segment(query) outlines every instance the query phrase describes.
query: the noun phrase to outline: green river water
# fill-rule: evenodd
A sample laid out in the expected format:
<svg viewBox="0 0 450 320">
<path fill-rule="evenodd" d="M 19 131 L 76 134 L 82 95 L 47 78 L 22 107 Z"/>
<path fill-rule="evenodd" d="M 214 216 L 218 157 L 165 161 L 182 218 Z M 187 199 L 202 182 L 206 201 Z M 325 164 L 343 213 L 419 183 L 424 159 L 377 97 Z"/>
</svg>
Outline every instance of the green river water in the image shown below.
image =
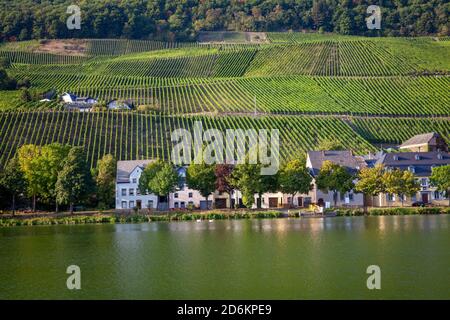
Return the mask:
<svg viewBox="0 0 450 320">
<path fill-rule="evenodd" d="M 404 216 L 315 218 L 262 220 L 248 220 L 102 225 L 47 226 L 0 228 L 0 299 L 264 299 L 450 299 L 450 215 L 433 216 Z M 66 286 L 66 269 L 70 264 L 81 267 L 81 290 L 68 290 Z M 381 290 L 368 290 L 365 283 L 370 275 L 365 272 L 369 265 L 378 265 L 381 269 Z"/>
</svg>

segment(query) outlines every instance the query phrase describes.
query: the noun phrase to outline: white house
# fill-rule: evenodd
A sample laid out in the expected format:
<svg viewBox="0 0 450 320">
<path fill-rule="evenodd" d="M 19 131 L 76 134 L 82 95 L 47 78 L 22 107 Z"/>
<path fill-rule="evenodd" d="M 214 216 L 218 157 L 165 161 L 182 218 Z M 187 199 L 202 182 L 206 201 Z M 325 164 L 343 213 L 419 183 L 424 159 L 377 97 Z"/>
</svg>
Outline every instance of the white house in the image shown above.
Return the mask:
<svg viewBox="0 0 450 320">
<path fill-rule="evenodd" d="M 138 160 L 136 161 L 118 161 L 117 165 L 116 186 L 116 209 L 131 209 L 135 208 L 148 209 L 156 209 L 158 204 L 158 196 L 151 194 L 141 194 L 139 190 L 139 179 L 143 170 L 152 160 Z"/>
<path fill-rule="evenodd" d="M 77 98 L 77 96 L 71 93 L 64 93 L 61 97 L 64 102 L 67 103 L 72 103 L 76 102 Z"/>
<path fill-rule="evenodd" d="M 134 161 L 118 161 L 117 166 L 116 189 L 116 209 L 131 209 L 135 208 L 144 209 L 158 209 L 162 210 L 173 209 L 186 209 L 190 207 L 197 208 L 206 209 L 206 202 L 199 192 L 188 188 L 185 182 L 186 174 L 186 168 L 182 167 L 178 168 L 177 171 L 180 177 L 180 183 L 176 191 L 169 194 L 169 203 L 166 198 L 151 194 L 141 194 L 139 190 L 139 180 L 142 173 L 146 166 L 154 160 L 136 160 Z M 210 208 L 212 208 L 212 200 L 210 200 Z"/>
<path fill-rule="evenodd" d="M 107 103 L 108 110 L 131 110 L 133 105 L 134 104 L 130 101 L 126 101 L 112 100 Z"/>
<path fill-rule="evenodd" d="M 318 189 L 314 179 L 319 173 L 324 161 L 330 161 L 335 164 L 345 167 L 350 173 L 355 174 L 361 169 L 368 166 L 363 157 L 353 155 L 352 151 L 348 150 L 343 150 L 341 151 L 308 151 L 307 155 L 306 166 L 310 171 L 313 178 L 313 189 L 309 194 L 311 198 L 310 201 L 322 206 L 327 202 L 334 206 L 334 197 L 333 192 L 326 193 Z M 337 193 L 336 204 L 338 206 L 364 206 L 364 195 L 360 193 L 356 193 L 352 190 L 344 194 Z"/>
</svg>

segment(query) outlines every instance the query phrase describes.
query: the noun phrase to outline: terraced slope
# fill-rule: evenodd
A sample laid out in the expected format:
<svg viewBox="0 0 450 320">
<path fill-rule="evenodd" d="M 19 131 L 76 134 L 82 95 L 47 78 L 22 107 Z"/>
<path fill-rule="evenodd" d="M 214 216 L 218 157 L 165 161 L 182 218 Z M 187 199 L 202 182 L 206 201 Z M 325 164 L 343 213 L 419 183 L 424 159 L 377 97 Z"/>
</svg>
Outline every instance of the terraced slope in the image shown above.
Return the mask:
<svg viewBox="0 0 450 320">
<path fill-rule="evenodd" d="M 195 121 L 202 121 L 205 130 L 209 128 L 216 128 L 225 133 L 225 129 L 264 129 L 269 130 L 278 129 L 280 133 L 280 154 L 283 159 L 294 157 L 307 150 L 313 148 L 323 139 L 335 137 L 347 147 L 361 153 L 375 150 L 371 145 L 352 130 L 348 124 L 338 118 L 316 117 L 264 117 L 236 116 L 219 117 L 205 116 L 166 116 L 125 112 L 96 112 L 86 113 L 62 111 L 44 112 L 6 112 L 0 113 L 0 165 L 5 163 L 21 145 L 30 143 L 41 145 L 57 142 L 85 147 L 88 154 L 88 159 L 93 166 L 103 154 L 111 153 L 121 160 L 139 159 L 153 157 L 169 159 L 172 146 L 170 136 L 172 131 L 179 128 L 191 129 Z"/>
<path fill-rule="evenodd" d="M 112 153 L 119 159 L 138 159 L 150 157 L 168 158 L 171 146 L 170 131 L 181 127 L 189 129 L 195 120 L 201 120 L 206 128 L 279 128 L 282 138 L 282 157 L 288 159 L 315 147 L 320 140 L 327 138 L 337 138 L 347 147 L 359 153 L 375 150 L 371 143 L 399 143 L 415 134 L 433 131 L 440 132 L 450 143 L 450 52 L 448 39 L 418 38 L 411 39 L 371 38 L 291 33 L 268 33 L 269 44 L 237 44 L 167 43 L 151 41 L 107 40 L 73 40 L 70 45 L 34 41 L 0 45 L 0 57 L 4 57 L 9 64 L 8 73 L 20 79 L 29 78 L 32 84 L 31 91 L 43 92 L 55 88 L 59 93 L 72 92 L 80 96 L 93 96 L 104 102 L 114 99 L 132 100 L 136 105 L 149 105 L 153 111 L 75 113 L 64 111 L 64 106 L 56 101 L 48 103 L 22 102 L 20 91 L 0 91 L 0 166 L 12 156 L 20 145 L 27 143 L 44 144 L 57 141 L 86 147 L 90 163 L 94 164 L 104 153 Z M 47 51 L 53 46 L 59 48 L 57 54 Z"/>
</svg>

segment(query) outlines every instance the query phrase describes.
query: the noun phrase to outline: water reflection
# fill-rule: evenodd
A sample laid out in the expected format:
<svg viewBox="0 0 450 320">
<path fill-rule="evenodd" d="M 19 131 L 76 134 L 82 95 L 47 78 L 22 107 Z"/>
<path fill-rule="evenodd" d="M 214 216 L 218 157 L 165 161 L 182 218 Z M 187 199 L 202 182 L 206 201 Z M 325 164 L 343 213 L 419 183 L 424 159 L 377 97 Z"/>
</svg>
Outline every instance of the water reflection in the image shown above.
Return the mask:
<svg viewBox="0 0 450 320">
<path fill-rule="evenodd" d="M 393 216 L 242 220 L 168 222 L 156 222 L 141 224 L 0 228 L 0 281 L 1 285 L 0 298 L 22 297 L 35 298 L 72 298 L 205 299 L 240 299 L 357 298 L 391 297 L 404 298 L 450 298 L 448 289 L 450 260 L 449 216 Z M 369 264 L 378 264 L 385 270 L 383 291 L 376 297 L 365 289 L 366 269 Z M 65 268 L 70 264 L 80 265 L 85 281 L 83 289 L 74 295 L 65 289 Z"/>
</svg>

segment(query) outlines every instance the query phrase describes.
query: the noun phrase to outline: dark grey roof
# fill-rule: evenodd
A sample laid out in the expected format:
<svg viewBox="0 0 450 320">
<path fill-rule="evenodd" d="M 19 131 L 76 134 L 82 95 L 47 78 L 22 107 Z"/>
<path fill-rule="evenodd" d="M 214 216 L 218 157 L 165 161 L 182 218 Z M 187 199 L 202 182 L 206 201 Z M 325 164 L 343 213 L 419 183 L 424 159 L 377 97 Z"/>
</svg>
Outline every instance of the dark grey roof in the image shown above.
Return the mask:
<svg viewBox="0 0 450 320">
<path fill-rule="evenodd" d="M 400 148 L 405 148 L 409 146 L 425 144 L 429 143 L 431 139 L 432 139 L 439 136 L 439 134 L 434 132 L 430 132 L 432 133 L 427 133 L 413 136 L 413 137 L 406 141 L 401 144 Z"/>
<path fill-rule="evenodd" d="M 450 154 L 443 152 L 439 152 L 407 152 L 391 153 L 387 153 L 381 158 L 376 162 L 383 164 L 385 167 L 398 168 L 402 170 L 407 170 L 413 166 L 415 175 L 420 176 L 428 176 L 431 174 L 432 166 L 437 166 L 446 165 L 450 164 Z M 439 160 L 439 154 L 442 157 Z M 418 157 L 416 160 L 416 156 Z"/>
<path fill-rule="evenodd" d="M 308 156 L 310 160 L 311 164 L 311 172 L 314 176 L 318 174 L 321 168 L 324 161 L 330 161 L 334 163 L 342 166 L 352 173 L 355 173 L 359 170 L 367 166 L 366 162 L 365 162 L 363 157 L 359 156 L 354 156 L 351 150 L 344 150 L 342 151 L 308 151 Z"/>
</svg>

